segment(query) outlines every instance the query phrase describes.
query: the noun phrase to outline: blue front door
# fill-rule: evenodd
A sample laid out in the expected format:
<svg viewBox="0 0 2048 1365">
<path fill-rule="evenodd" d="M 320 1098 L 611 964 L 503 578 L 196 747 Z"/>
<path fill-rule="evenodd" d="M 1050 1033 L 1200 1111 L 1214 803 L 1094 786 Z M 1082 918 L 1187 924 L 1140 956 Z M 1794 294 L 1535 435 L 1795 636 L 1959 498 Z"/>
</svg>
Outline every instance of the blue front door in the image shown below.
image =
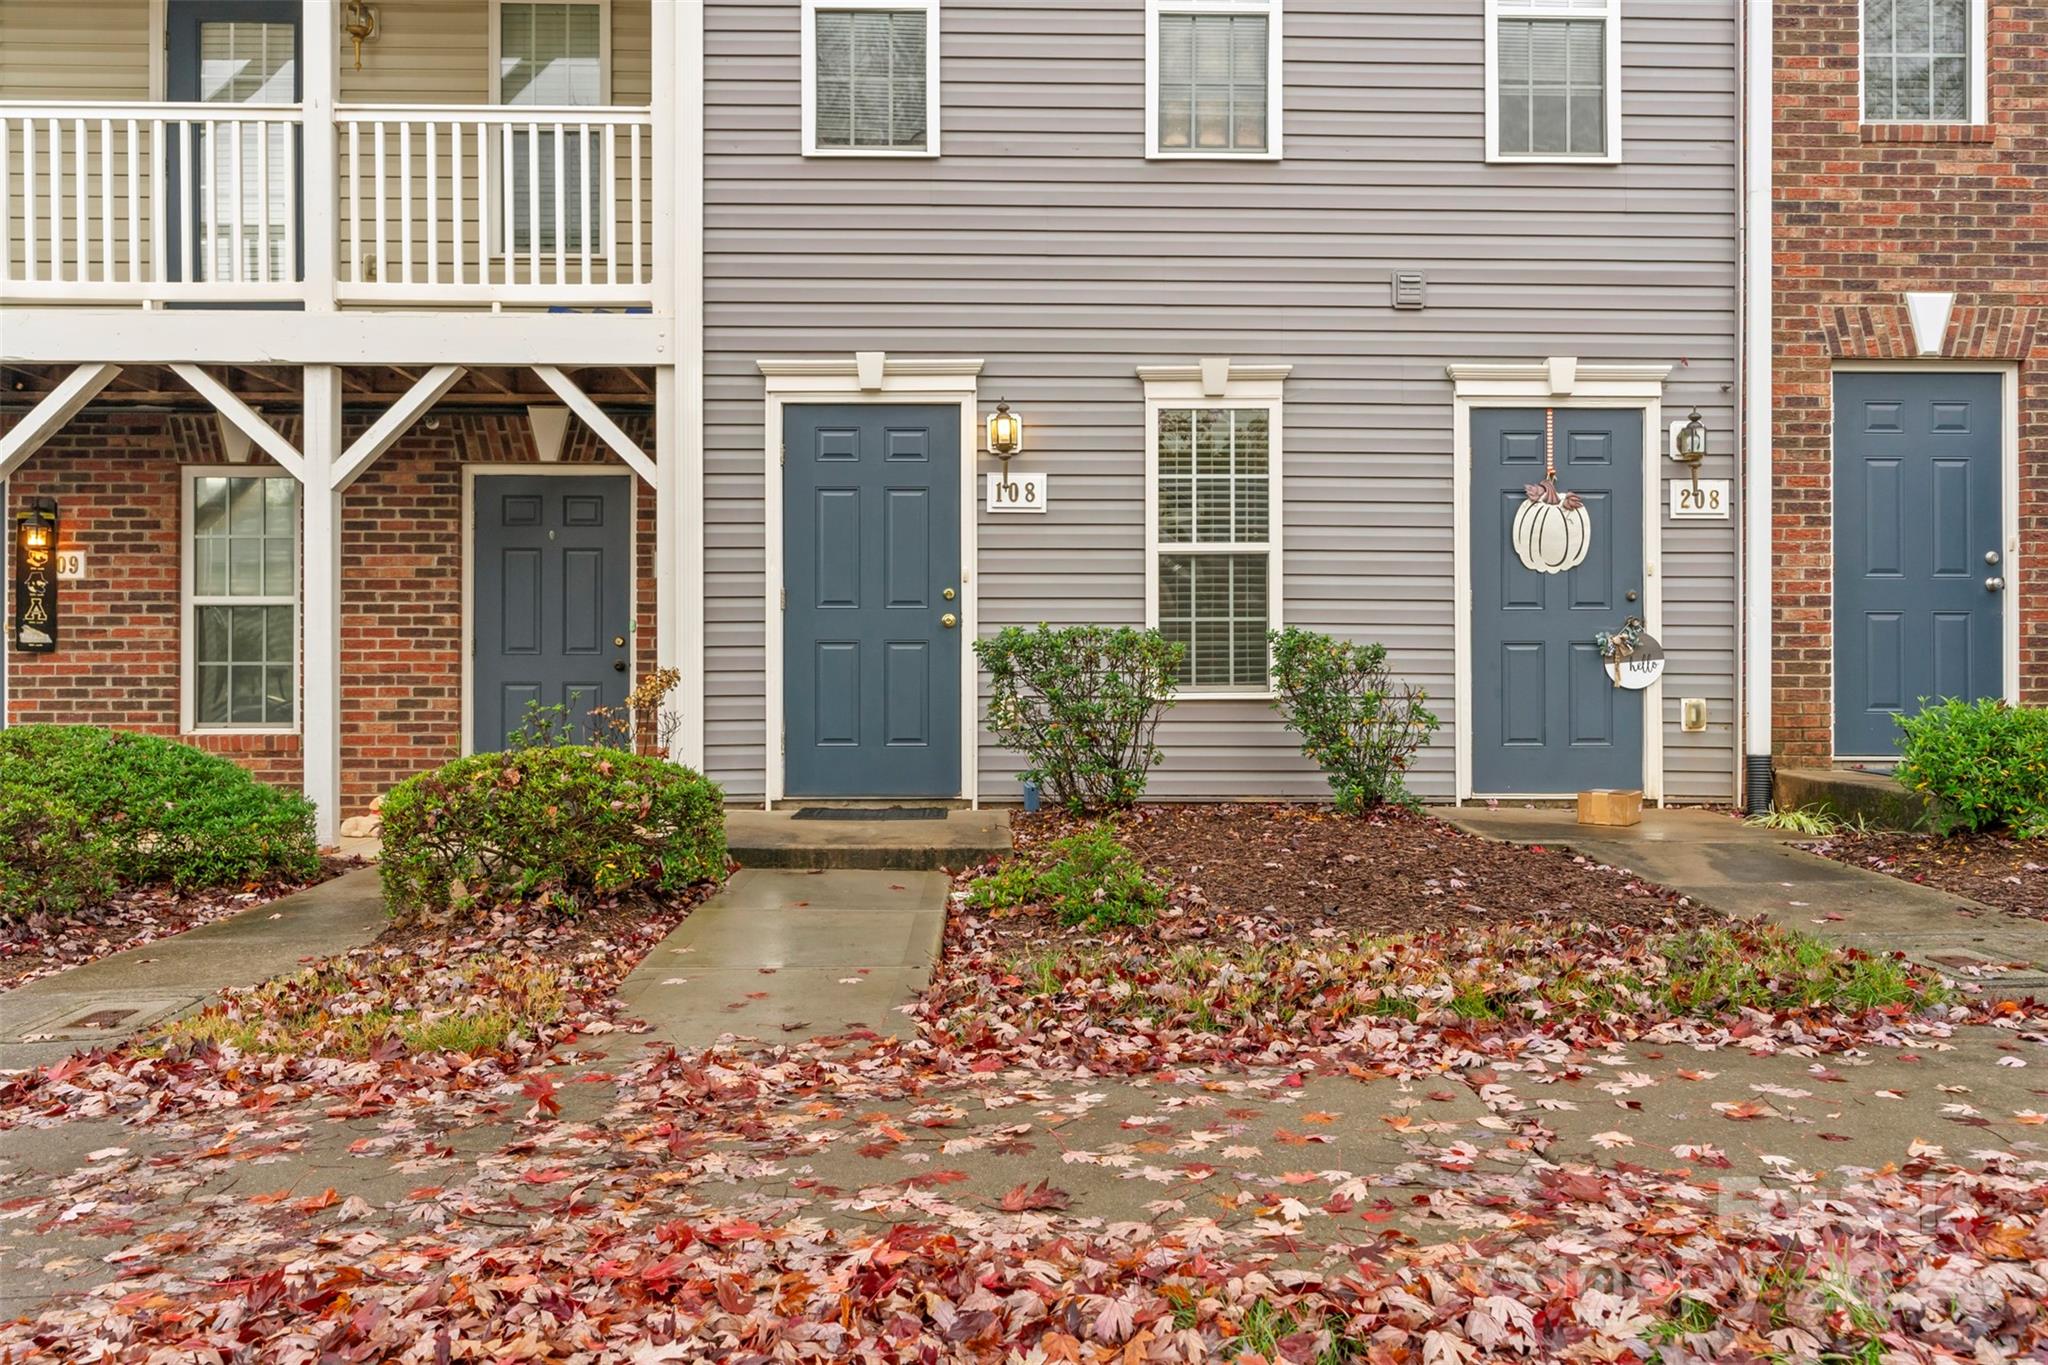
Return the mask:
<svg viewBox="0 0 2048 1365">
<path fill-rule="evenodd" d="M 785 792 L 792 797 L 952 797 L 960 794 L 960 529 L 961 429 L 957 406 L 803 405 L 784 410 L 784 648 Z"/>
<path fill-rule="evenodd" d="M 1993 372 L 1848 372 L 1835 376 L 1835 751 L 1841 757 L 1886 758 L 1897 752 L 1899 716 L 1918 713 L 1924 700 L 1995 698 L 2003 689 L 2005 582 L 2001 480 L 2002 380 Z"/>
<path fill-rule="evenodd" d="M 1584 562 L 1563 573 L 1540 573 L 1525 567 L 1512 545 L 1512 527 L 1529 485 L 1543 482 L 1545 471 L 1545 409 L 1474 409 L 1471 415 L 1472 667 L 1472 786 L 1476 795 L 1563 795 L 1594 788 L 1637 788 L 1643 784 L 1644 693 L 1616 688 L 1594 643 L 1597 632 L 1619 630 L 1630 616 L 1643 614 L 1643 413 L 1637 409 L 1554 409 L 1557 488 L 1576 492 L 1590 513 L 1591 539 Z"/>
</svg>

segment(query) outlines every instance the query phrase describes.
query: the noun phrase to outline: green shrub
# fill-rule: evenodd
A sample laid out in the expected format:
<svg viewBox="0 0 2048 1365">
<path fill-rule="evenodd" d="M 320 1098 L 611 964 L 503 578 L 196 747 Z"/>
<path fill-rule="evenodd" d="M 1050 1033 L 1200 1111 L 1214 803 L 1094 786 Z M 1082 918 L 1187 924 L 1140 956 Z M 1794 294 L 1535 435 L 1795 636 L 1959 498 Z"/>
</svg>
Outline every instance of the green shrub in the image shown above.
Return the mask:
<svg viewBox="0 0 2048 1365">
<path fill-rule="evenodd" d="M 1427 693 L 1409 684 L 1396 685 L 1390 677 L 1383 644 L 1341 641 L 1317 632 L 1291 628 L 1272 632 L 1275 686 L 1287 725 L 1301 736 L 1302 752 L 1326 772 L 1340 812 L 1354 813 L 1388 802 L 1414 803 L 1402 780 L 1416 752 L 1439 726 L 1438 718 L 1426 707 Z"/>
<path fill-rule="evenodd" d="M 37 726 L 0 730 L 0 792 L 7 794 L 0 822 L 11 836 L 0 847 L 0 882 L 6 885 L 5 908 L 68 909 L 116 885 L 154 884 L 181 890 L 309 878 L 320 871 L 311 804 L 298 794 L 264 786 L 231 761 L 164 738 L 87 726 Z M 52 879 L 28 901 L 16 902 L 16 884 L 35 880 L 38 863 Z"/>
<path fill-rule="evenodd" d="M 1034 903 L 1053 911 L 1064 925 L 1105 929 L 1150 923 L 1165 900 L 1165 890 L 1119 842 L 1111 825 L 1105 822 L 1083 831 L 1067 835 L 1048 843 L 1039 862 L 1016 858 L 970 885 L 968 903 L 979 908 L 1007 908 Z"/>
<path fill-rule="evenodd" d="M 1932 819 L 1938 834 L 2006 826 L 2021 837 L 2048 837 L 2048 708 L 2013 707 L 2000 700 L 1987 699 L 1972 704 L 1953 699 L 1899 720 L 1904 742 L 1896 776 L 1906 787 L 1932 797 Z"/>
<path fill-rule="evenodd" d="M 1025 756 L 1029 766 L 1019 775 L 1039 784 L 1048 799 L 1075 812 L 1126 807 L 1142 796 L 1150 770 L 1162 757 L 1153 739 L 1161 716 L 1172 703 L 1175 673 L 1184 650 L 1155 631 L 1094 626 L 1055 628 L 1042 625 L 1032 630 L 1014 626 L 975 643 L 976 652 L 990 679 L 989 730 L 1002 745 Z"/>
<path fill-rule="evenodd" d="M 441 911 L 533 902 L 568 911 L 597 898 L 633 892 L 676 891 L 726 875 L 723 792 L 697 772 L 663 760 L 610 749 L 560 745 L 464 758 L 400 784 L 384 798 L 380 871 L 387 909 Z"/>
</svg>

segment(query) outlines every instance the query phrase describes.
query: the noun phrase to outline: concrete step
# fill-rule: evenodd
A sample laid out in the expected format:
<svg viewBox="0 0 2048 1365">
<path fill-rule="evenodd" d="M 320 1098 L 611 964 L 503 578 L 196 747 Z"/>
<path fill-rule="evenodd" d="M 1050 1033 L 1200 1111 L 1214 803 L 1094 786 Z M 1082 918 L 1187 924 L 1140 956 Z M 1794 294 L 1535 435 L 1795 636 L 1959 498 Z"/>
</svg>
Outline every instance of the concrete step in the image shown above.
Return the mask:
<svg viewBox="0 0 2048 1365">
<path fill-rule="evenodd" d="M 1774 775 L 1774 801 L 1781 810 L 1818 806 L 1851 822 L 1860 817 L 1880 829 L 1913 830 L 1923 827 L 1931 804 L 1925 796 L 1906 789 L 1888 773 L 1839 769 L 1778 769 Z"/>
<path fill-rule="evenodd" d="M 727 811 L 727 839 L 732 856 L 744 867 L 800 870 L 843 869 L 926 871 L 962 868 L 1011 851 L 1008 810 L 946 810 L 939 819 L 795 819 L 796 802 L 774 811 L 736 809 Z"/>
</svg>

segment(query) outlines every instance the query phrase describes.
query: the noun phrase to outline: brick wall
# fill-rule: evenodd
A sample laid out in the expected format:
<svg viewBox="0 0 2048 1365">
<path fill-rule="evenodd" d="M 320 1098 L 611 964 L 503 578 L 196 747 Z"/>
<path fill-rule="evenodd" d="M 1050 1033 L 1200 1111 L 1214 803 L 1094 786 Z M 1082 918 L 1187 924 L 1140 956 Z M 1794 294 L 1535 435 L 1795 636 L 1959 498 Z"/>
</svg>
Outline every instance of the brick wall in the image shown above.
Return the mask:
<svg viewBox="0 0 2048 1365">
<path fill-rule="evenodd" d="M 7 706 L 10 723 L 82 722 L 176 736 L 180 712 L 180 466 L 223 461 L 211 414 L 150 412 L 95 403 L 39 451 L 8 484 L 9 520 L 32 496 L 54 497 L 61 507 L 60 546 L 86 552 L 89 578 L 62 586 L 60 646 L 50 655 L 9 654 Z M 388 786 L 460 752 L 462 704 L 462 467 L 465 462 L 524 463 L 534 458 L 523 417 L 442 413 L 434 430 L 417 427 L 347 492 L 344 505 L 342 655 L 343 817 L 359 813 Z M 655 657 L 655 509 L 651 491 L 636 480 L 635 672 L 653 667 Z M 266 780 L 296 786 L 302 778 L 297 735 L 199 735 L 184 737 L 200 747 L 230 755 Z M 619 465 L 582 424 L 572 424 L 562 462 Z M 646 443 L 652 422 L 644 416 L 621 421 L 628 433 Z M 370 419 L 350 411 L 345 426 L 351 439 Z M 296 421 L 272 417 L 282 432 L 295 437 Z"/>
<path fill-rule="evenodd" d="M 2020 362 L 2021 541 L 2026 553 L 2012 605 L 2022 612 L 2021 683 L 2030 700 L 2048 701 L 2048 486 L 2048 3 L 1988 0 L 1988 121 L 1970 127 L 1864 127 L 1860 122 L 1859 5 L 1852 0 L 1777 4 L 1775 59 L 1775 571 L 1778 608 L 1775 629 L 1774 747 L 1781 762 L 1825 761 L 1832 752 L 1832 367 L 1837 360 L 1912 357 L 1916 351 L 1902 296 L 1905 291 L 1953 290 L 1957 301 L 1941 356 L 1948 360 Z"/>
</svg>

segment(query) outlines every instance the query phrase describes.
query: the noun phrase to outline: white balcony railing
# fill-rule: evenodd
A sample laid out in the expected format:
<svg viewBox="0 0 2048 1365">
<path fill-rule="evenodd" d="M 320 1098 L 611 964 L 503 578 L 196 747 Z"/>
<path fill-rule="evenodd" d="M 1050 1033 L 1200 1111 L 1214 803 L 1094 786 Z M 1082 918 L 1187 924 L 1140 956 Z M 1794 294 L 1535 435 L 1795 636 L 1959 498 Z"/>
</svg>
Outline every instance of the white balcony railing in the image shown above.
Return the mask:
<svg viewBox="0 0 2048 1365">
<path fill-rule="evenodd" d="M 650 226 L 654 143 L 650 113 L 643 109 L 442 106 L 344 106 L 335 114 L 336 184 L 324 190 L 304 185 L 304 121 L 299 107 L 283 105 L 0 103 L 0 299 L 28 302 L 244 303 L 304 301 L 304 227 L 309 214 L 331 214 L 336 247 L 335 298 L 340 305 L 646 305 L 652 299 L 654 246 Z"/>
</svg>

